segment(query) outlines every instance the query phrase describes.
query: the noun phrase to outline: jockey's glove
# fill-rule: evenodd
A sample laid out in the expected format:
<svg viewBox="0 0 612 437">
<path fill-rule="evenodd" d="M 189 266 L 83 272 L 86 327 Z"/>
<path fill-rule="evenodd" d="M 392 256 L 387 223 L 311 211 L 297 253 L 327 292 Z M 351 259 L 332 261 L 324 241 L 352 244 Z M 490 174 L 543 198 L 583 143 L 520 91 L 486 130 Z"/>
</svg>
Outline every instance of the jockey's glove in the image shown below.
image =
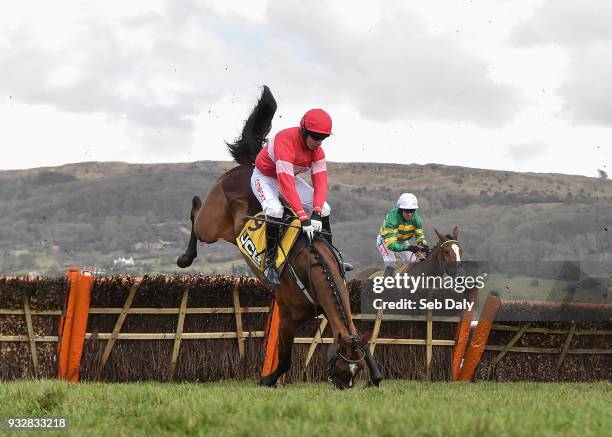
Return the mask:
<svg viewBox="0 0 612 437">
<path fill-rule="evenodd" d="M 406 243 L 405 242 L 404 249 L 405 251 L 409 251 L 415 253 L 419 251 L 419 247 L 415 245 L 410 245 Z"/>
<path fill-rule="evenodd" d="M 426 244 L 425 244 L 421 246 L 421 248 L 425 253 L 428 257 L 431 252 L 431 251 L 430 247 Z"/>
<path fill-rule="evenodd" d="M 310 217 L 310 221 L 314 229 L 314 231 L 319 232 L 322 230 L 322 221 L 321 216 L 318 212 L 313 212 Z"/>
<path fill-rule="evenodd" d="M 301 228 L 302 230 L 306 235 L 311 242 L 314 236 L 315 229 L 311 221 L 312 220 L 307 219 L 301 222 Z"/>
</svg>

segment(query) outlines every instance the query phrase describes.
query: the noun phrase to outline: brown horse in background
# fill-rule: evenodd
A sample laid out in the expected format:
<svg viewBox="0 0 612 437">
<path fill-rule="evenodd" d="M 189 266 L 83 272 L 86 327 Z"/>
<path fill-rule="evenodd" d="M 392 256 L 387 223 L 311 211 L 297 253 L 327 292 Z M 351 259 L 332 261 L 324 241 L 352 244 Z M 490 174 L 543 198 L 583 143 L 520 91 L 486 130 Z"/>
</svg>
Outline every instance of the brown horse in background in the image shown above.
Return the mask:
<svg viewBox="0 0 612 437">
<path fill-rule="evenodd" d="M 403 267 L 400 273 L 408 273 L 409 275 L 416 276 L 423 274 L 427 276 L 440 276 L 446 274 L 453 276 L 457 275 L 459 265 L 463 257 L 464 252 L 458 240 L 458 227 L 455 226 L 452 234 L 442 235 L 435 227 L 434 230 L 438 238 L 438 242 L 433 248 L 430 254 L 420 262 L 410 263 Z"/>
<path fill-rule="evenodd" d="M 279 377 L 289 370 L 296 328 L 323 312 L 327 318 L 335 340 L 328 350 L 327 379 L 340 389 L 352 387 L 356 376 L 364 367 L 364 361 L 370 369 L 371 382 L 377 385 L 382 378 L 374 362 L 367 345 L 371 334 L 359 335 L 353 323 L 344 273 L 332 246 L 318 235 L 311 242 L 301 233 L 288 257 L 288 263 L 292 265 L 299 279 L 306 287 L 314 303 L 310 302 L 288 269 L 284 269 L 280 277 L 280 283 L 274 290 L 276 301 L 279 306 L 280 323 L 278 367 L 269 375 L 262 377 L 260 384 L 271 386 L 275 385 Z M 244 216 L 254 216 L 262 208 L 252 192 L 250 181 L 256 155 L 261 149 L 271 128 L 271 122 L 276 109 L 276 103 L 268 87 L 264 86 L 262 96 L 246 121 L 241 136 L 235 143 L 227 144 L 231 154 L 238 165 L 221 176 L 211 188 L 203 204 L 197 196 L 193 199 L 191 214 L 192 230 L 187 252 L 178 258 L 177 263 L 180 268 L 188 267 L 197 255 L 197 242 L 213 243 L 221 239 L 234 244 L 245 223 Z M 253 272 L 266 283 L 259 271 Z"/>
</svg>

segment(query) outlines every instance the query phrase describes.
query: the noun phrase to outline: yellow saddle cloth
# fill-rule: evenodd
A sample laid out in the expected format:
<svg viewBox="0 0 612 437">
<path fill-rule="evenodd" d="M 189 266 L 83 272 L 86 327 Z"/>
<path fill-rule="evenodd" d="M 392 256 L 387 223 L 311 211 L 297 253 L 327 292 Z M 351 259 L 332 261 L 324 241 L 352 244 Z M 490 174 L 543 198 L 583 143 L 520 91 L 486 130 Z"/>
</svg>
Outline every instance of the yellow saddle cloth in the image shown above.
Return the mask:
<svg viewBox="0 0 612 437">
<path fill-rule="evenodd" d="M 239 248 L 245 259 L 259 271 L 263 273 L 266 246 L 265 231 L 265 222 L 252 218 L 247 221 L 236 240 Z M 284 233 L 281 240 L 276 260 L 276 266 L 280 273 L 285 262 L 285 254 L 289 254 L 300 232 L 300 220 L 296 217 L 290 224 Z M 256 218 L 266 218 L 262 211 L 254 216 Z M 274 219 L 279 221 L 281 219 Z"/>
</svg>

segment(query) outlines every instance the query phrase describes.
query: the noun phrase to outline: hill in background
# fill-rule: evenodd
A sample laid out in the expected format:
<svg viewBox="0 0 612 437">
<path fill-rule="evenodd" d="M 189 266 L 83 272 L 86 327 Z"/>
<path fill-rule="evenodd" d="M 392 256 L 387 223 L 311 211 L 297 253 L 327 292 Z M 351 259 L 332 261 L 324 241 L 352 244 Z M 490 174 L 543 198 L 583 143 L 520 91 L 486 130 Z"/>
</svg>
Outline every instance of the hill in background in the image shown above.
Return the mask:
<svg viewBox="0 0 612 437">
<path fill-rule="evenodd" d="M 433 227 L 446 234 L 456 225 L 467 258 L 473 260 L 585 260 L 612 261 L 612 238 L 610 232 L 612 204 L 612 180 L 555 174 L 520 173 L 437 165 L 417 165 L 329 163 L 330 181 L 329 201 L 333 211 L 334 242 L 358 270 L 383 264 L 374 243 L 380 224 L 401 193 L 411 191 L 418 196 L 426 234 L 431 243 L 435 242 Z M 176 268 L 175 259 L 183 252 L 189 237 L 189 212 L 192 195 L 204 197 L 218 176 L 235 165 L 230 162 L 202 161 L 182 164 L 137 164 L 92 162 L 28 170 L 0 171 L 0 273 L 10 275 L 29 273 L 44 274 L 62 273 L 65 265 L 75 264 L 109 272 L 126 271 L 140 273 L 185 271 Z M 198 258 L 187 271 L 207 273 L 246 273 L 247 269 L 236 248 L 228 243 L 219 242 L 212 245 L 200 245 Z"/>
</svg>

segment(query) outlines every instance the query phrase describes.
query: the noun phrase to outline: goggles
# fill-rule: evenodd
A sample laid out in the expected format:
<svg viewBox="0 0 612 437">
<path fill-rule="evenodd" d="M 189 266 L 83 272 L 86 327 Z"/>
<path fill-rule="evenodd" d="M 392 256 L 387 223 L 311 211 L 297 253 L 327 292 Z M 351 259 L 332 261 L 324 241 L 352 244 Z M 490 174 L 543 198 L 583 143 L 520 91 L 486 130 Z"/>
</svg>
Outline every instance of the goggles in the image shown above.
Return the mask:
<svg viewBox="0 0 612 437">
<path fill-rule="evenodd" d="M 316 141 L 322 141 L 328 137 L 329 137 L 329 134 L 314 132 L 306 130 L 306 134 Z"/>
</svg>

